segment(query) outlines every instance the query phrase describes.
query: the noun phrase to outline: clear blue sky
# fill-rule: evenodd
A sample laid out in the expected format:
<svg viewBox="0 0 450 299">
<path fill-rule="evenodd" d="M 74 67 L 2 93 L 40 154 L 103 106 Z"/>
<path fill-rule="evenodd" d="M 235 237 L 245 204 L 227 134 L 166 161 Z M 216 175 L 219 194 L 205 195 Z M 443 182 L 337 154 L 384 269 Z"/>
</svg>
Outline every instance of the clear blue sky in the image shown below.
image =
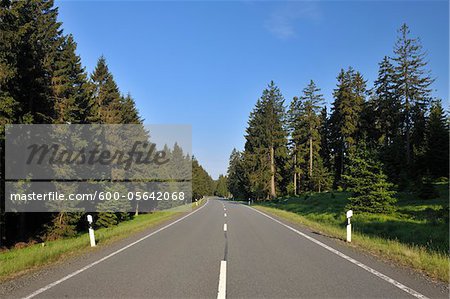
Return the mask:
<svg viewBox="0 0 450 299">
<path fill-rule="evenodd" d="M 287 104 L 312 78 L 319 85 L 328 104 L 332 101 L 332 93 L 339 70 L 351 66 L 362 72 L 371 87 L 376 75 L 379 61 L 386 55 L 391 55 L 398 29 L 404 21 L 410 26 L 412 35 L 421 37 L 424 47 L 428 52 L 429 66 L 436 81 L 434 85 L 435 95 L 442 98 L 448 107 L 449 25 L 449 1 L 292 1 L 288 2 L 210 1 L 200 2 L 106 1 L 57 1 L 56 5 L 60 7 L 60 20 L 66 33 L 73 33 L 78 44 L 78 51 L 87 70 L 91 72 L 99 56 L 104 54 L 122 92 L 132 94 L 146 123 L 192 124 L 193 136 L 193 150 L 199 161 L 214 178 L 226 172 L 229 154 L 234 147 L 242 150 L 244 143 L 244 134 L 249 114 L 262 91 L 271 79 L 281 88 Z"/>
</svg>

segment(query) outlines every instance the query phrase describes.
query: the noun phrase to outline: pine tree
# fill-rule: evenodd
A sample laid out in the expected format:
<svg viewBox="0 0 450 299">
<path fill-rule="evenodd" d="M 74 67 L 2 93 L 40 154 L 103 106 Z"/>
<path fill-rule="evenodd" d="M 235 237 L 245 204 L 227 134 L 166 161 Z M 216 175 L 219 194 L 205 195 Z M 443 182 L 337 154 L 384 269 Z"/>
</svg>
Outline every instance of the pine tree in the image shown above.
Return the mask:
<svg viewBox="0 0 450 299">
<path fill-rule="evenodd" d="M 426 154 L 427 168 L 432 177 L 436 178 L 449 176 L 449 120 L 443 108 L 440 100 L 432 102 L 426 130 Z"/>
<path fill-rule="evenodd" d="M 395 85 L 394 68 L 389 58 L 385 56 L 379 66 L 378 77 L 374 84 L 374 89 L 373 87 L 374 95 L 373 100 L 374 104 L 369 111 L 374 117 L 374 122 L 368 124 L 368 126 L 375 127 L 378 131 L 376 142 L 383 144 L 385 147 L 391 145 L 394 139 L 399 134 L 401 107 L 401 103 L 398 97 L 396 97 L 395 90 Z"/>
<path fill-rule="evenodd" d="M 121 107 L 120 109 L 121 113 L 122 123 L 127 124 L 142 124 L 143 122 L 142 118 L 140 116 L 134 100 L 129 93 L 128 93 L 126 97 L 121 97 Z"/>
<path fill-rule="evenodd" d="M 399 30 L 399 35 L 394 50 L 395 56 L 393 59 L 396 63 L 394 76 L 395 80 L 395 88 L 396 96 L 400 97 L 402 108 L 402 123 L 403 133 L 405 137 L 406 155 L 406 159 L 407 165 L 411 167 L 413 160 L 412 154 L 413 144 L 411 139 L 412 131 L 419 120 L 413 116 L 420 117 L 423 113 L 420 111 L 426 111 L 430 100 L 430 86 L 433 82 L 433 80 L 425 69 L 427 65 L 425 52 L 422 51 L 422 46 L 418 38 L 412 38 L 409 36 L 410 32 L 409 27 L 404 23 Z M 415 115 L 412 114 L 415 109 Z"/>
<path fill-rule="evenodd" d="M 332 181 L 332 177 L 329 171 L 325 166 L 323 162 L 321 157 L 319 156 L 316 161 L 316 165 L 314 168 L 311 179 L 314 189 L 312 190 L 319 192 L 330 189 Z"/>
<path fill-rule="evenodd" d="M 90 122 L 108 124 L 118 124 L 122 123 L 121 99 L 122 99 L 118 88 L 113 76 L 110 72 L 105 59 L 102 55 L 98 61 L 95 69 L 91 77 L 92 91 L 92 97 L 90 105 L 91 109 Z"/>
<path fill-rule="evenodd" d="M 355 72 L 351 67 L 346 71 L 342 70 L 338 76 L 338 85 L 333 94 L 335 99 L 332 105 L 332 112 L 330 118 L 330 125 L 331 145 L 333 153 L 335 170 L 334 171 L 334 186 L 340 185 L 341 175 L 344 174 L 347 161 L 355 151 L 357 142 L 361 135 L 361 114 L 364 106 L 365 96 L 365 89 L 366 83 L 362 76 L 359 72 Z"/>
<path fill-rule="evenodd" d="M 412 148 L 412 160 L 411 167 L 409 173 L 413 178 L 419 178 L 423 176 L 427 171 L 426 158 L 426 125 L 427 121 L 426 110 L 419 105 L 415 105 L 411 110 L 411 116 L 414 121 L 414 125 L 411 132 L 411 139 L 410 137 Z"/>
<path fill-rule="evenodd" d="M 303 114 L 304 110 L 301 99 L 297 97 L 294 97 L 290 104 L 289 108 L 287 112 L 288 118 L 288 129 L 290 133 L 290 137 L 289 142 L 292 159 L 291 167 L 293 180 L 292 183 L 293 195 L 296 195 L 303 190 L 303 182 L 306 177 L 308 167 L 306 158 L 308 157 L 307 134 L 307 129 L 308 127 L 304 120 Z"/>
<path fill-rule="evenodd" d="M 76 45 L 71 34 L 63 39 L 61 45 L 56 53 L 56 58 L 53 64 L 52 81 L 53 98 L 55 106 L 55 123 L 61 124 L 70 123 L 85 123 L 89 113 L 89 100 L 87 76 L 81 64 L 81 59 L 76 53 Z"/>
<path fill-rule="evenodd" d="M 58 9 L 53 6 L 53 1 L 38 0 L 22 1 L 7 1 L 0 2 L 0 106 L 1 138 L 3 141 L 3 125 L 7 123 L 52 123 L 55 117 L 51 80 L 53 73 L 53 62 L 56 57 L 56 52 L 63 38 L 60 24 L 57 20 Z M 18 230 L 15 237 L 19 239 L 34 229 L 27 224 L 27 219 L 31 219 L 35 223 L 39 225 L 45 221 L 45 217 L 38 214 L 30 214 L 18 213 L 7 216 L 19 219 Z"/>
<path fill-rule="evenodd" d="M 214 194 L 221 197 L 226 197 L 228 196 L 227 181 L 227 177 L 222 175 L 219 175 L 219 177 L 217 181 Z"/>
<path fill-rule="evenodd" d="M 347 174 L 342 176 L 348 189 L 352 194 L 349 199 L 348 208 L 357 211 L 375 213 L 382 213 L 391 212 L 393 209 L 395 191 L 391 191 L 392 184 L 387 181 L 387 176 L 383 173 L 381 163 L 373 159 L 375 155 L 367 149 L 365 142 L 359 143 L 354 155 L 351 156 Z"/>
<path fill-rule="evenodd" d="M 303 89 L 303 95 L 299 98 L 294 98 L 290 106 L 288 113 L 290 121 L 289 124 L 290 126 L 292 145 L 295 150 L 294 157 L 295 157 L 294 172 L 294 183 L 299 173 L 301 173 L 298 168 L 302 168 L 302 162 L 307 161 L 306 171 L 309 184 L 309 188 L 313 188 L 312 183 L 312 179 L 314 170 L 314 166 L 320 157 L 319 152 L 321 148 L 321 137 L 320 133 L 321 125 L 321 119 L 320 112 L 323 101 L 323 96 L 319 93 L 320 90 L 311 79 L 307 87 Z M 297 188 L 294 189 L 296 194 Z M 295 182 L 294 186 L 298 185 Z"/>
<path fill-rule="evenodd" d="M 91 90 L 92 96 L 90 102 L 90 112 L 89 121 L 94 123 L 107 124 L 121 124 L 127 121 L 134 123 L 139 122 L 139 118 L 135 110 L 134 101 L 129 97 L 124 99 L 121 95 L 118 87 L 107 65 L 105 58 L 101 56 L 98 61 L 91 78 Z M 129 214 L 124 211 L 131 211 L 131 206 L 129 201 L 125 202 L 123 201 L 109 202 L 105 201 L 98 205 L 99 214 L 96 224 L 100 226 L 110 226 L 127 219 Z M 108 133 L 104 135 L 103 146 L 113 150 L 123 148 L 125 145 L 121 146 L 125 140 L 123 134 L 128 130 L 123 127 L 118 128 L 112 127 L 108 127 Z M 117 180 L 124 179 L 122 170 L 113 168 L 110 173 L 105 175 L 112 178 L 111 182 Z M 131 115 L 125 115 L 123 110 L 124 106 Z M 122 189 L 118 190 L 113 191 L 123 192 L 127 190 Z M 132 129 L 132 134 L 138 133 Z M 132 138 L 141 138 L 138 136 L 132 136 Z"/>
<path fill-rule="evenodd" d="M 52 63 L 55 59 L 57 49 L 63 37 L 59 22 L 57 22 L 57 9 L 53 7 L 53 1 L 36 0 L 28 1 L 2 1 L 0 8 L 1 25 L 0 49 L 1 73 L 0 77 L 2 104 L 2 110 L 11 112 L 13 106 L 15 122 L 20 123 L 51 123 L 55 116 L 52 98 L 51 80 L 52 74 Z"/>
<path fill-rule="evenodd" d="M 280 91 L 272 81 L 257 102 L 256 106 L 250 116 L 245 136 L 246 140 L 244 156 L 248 168 L 251 191 L 258 199 L 267 198 L 275 198 L 277 194 L 277 187 L 281 193 L 287 186 L 283 186 L 283 178 L 286 170 L 287 148 L 287 134 L 285 126 L 285 116 L 284 99 Z"/>
<path fill-rule="evenodd" d="M 321 147 L 319 153 L 319 154 L 322 159 L 324 167 L 329 170 L 332 168 L 331 152 L 330 145 L 330 136 L 329 121 L 327 113 L 327 109 L 326 106 L 322 108 L 320 118 L 320 130 L 319 130 L 321 142 Z"/>
<path fill-rule="evenodd" d="M 229 164 L 227 172 L 227 188 L 234 198 L 242 199 L 246 199 L 250 196 L 247 188 L 249 184 L 247 174 L 245 170 L 243 154 L 234 148 L 229 159 Z"/>
<path fill-rule="evenodd" d="M 85 123 L 88 115 L 89 101 L 87 76 L 81 65 L 81 59 L 76 53 L 76 44 L 71 35 L 60 39 L 60 45 L 57 47 L 51 69 L 52 69 L 51 87 L 55 113 L 54 123 L 59 124 L 70 124 Z M 61 210 L 52 216 L 51 224 L 46 226 L 46 239 L 52 240 L 61 237 L 75 236 L 78 223 L 82 216 L 82 212 L 76 212 L 77 202 L 70 202 L 64 206 L 66 210 Z M 76 193 L 77 189 L 77 184 L 61 183 L 55 183 L 58 189 L 67 194 Z M 58 177 L 61 177 L 61 172 L 68 176 L 71 170 L 61 167 L 55 167 L 54 170 L 59 173 Z M 71 143 L 75 145 L 78 140 L 72 133 Z"/>
<path fill-rule="evenodd" d="M 193 200 L 197 200 L 202 198 L 204 196 L 213 195 L 214 190 L 213 181 L 210 176 L 199 163 L 195 157 L 192 157 L 192 194 Z"/>
<path fill-rule="evenodd" d="M 320 89 L 316 87 L 315 83 L 311 80 L 310 84 L 303 90 L 303 94 L 302 98 L 304 107 L 304 114 L 305 122 L 307 125 L 307 133 L 309 148 L 309 158 L 308 173 L 309 177 L 312 177 L 313 169 L 313 162 L 318 156 L 320 148 L 320 132 L 319 134 L 320 122 L 319 111 L 324 100 L 322 95 L 318 93 Z"/>
</svg>

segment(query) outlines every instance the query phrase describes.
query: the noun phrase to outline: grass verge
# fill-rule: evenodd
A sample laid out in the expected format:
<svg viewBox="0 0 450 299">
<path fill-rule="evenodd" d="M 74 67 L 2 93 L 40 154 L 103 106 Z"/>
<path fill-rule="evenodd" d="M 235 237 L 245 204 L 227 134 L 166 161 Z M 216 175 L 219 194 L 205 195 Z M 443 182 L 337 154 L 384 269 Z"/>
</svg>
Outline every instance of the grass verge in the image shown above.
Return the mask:
<svg viewBox="0 0 450 299">
<path fill-rule="evenodd" d="M 383 258 L 388 259 L 400 265 L 412 268 L 426 274 L 431 277 L 445 282 L 449 282 L 449 268 L 450 260 L 449 256 L 443 253 L 431 251 L 423 246 L 419 246 L 404 244 L 397 241 L 374 236 L 369 236 L 355 231 L 352 235 L 352 246 L 354 246 Z M 262 206 L 255 206 L 255 208 L 289 221 L 293 223 L 304 225 L 325 235 L 345 240 L 346 233 L 345 229 L 332 224 L 314 221 L 296 213 L 283 210 L 277 208 Z"/>
<path fill-rule="evenodd" d="M 95 235 L 99 245 L 95 248 L 90 248 L 89 237 L 87 233 L 81 234 L 72 238 L 68 238 L 47 242 L 42 246 L 44 244 L 36 244 L 20 249 L 11 249 L 0 253 L 0 281 L 4 281 L 24 274 L 41 267 L 47 265 L 61 261 L 68 257 L 76 256 L 91 250 L 96 250 L 103 246 L 130 236 L 135 233 L 139 232 L 173 218 L 180 214 L 180 212 L 172 211 L 159 211 L 149 214 L 144 214 L 136 216 L 131 220 L 120 223 L 119 225 L 107 228 L 102 228 L 95 231 Z M 207 201 L 203 198 L 196 207 L 193 203 L 192 209 L 198 208 Z"/>
</svg>

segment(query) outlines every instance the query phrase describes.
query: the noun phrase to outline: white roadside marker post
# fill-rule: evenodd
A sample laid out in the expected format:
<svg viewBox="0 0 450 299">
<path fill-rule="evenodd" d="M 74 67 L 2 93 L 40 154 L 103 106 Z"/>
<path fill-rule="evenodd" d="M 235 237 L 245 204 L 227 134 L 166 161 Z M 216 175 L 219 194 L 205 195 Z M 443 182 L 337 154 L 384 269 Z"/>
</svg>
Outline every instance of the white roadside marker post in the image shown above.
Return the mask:
<svg viewBox="0 0 450 299">
<path fill-rule="evenodd" d="M 346 240 L 347 242 L 351 242 L 351 224 L 350 219 L 353 215 L 353 211 L 352 210 L 348 210 L 346 214 L 347 220 L 347 233 Z"/>
<path fill-rule="evenodd" d="M 91 247 L 95 247 L 96 245 L 95 239 L 94 230 L 92 226 L 93 220 L 92 215 L 87 215 L 87 219 L 89 224 L 89 231 L 90 243 Z"/>
<path fill-rule="evenodd" d="M 251 199 L 249 197 L 248 202 L 249 207 L 251 204 Z"/>
</svg>

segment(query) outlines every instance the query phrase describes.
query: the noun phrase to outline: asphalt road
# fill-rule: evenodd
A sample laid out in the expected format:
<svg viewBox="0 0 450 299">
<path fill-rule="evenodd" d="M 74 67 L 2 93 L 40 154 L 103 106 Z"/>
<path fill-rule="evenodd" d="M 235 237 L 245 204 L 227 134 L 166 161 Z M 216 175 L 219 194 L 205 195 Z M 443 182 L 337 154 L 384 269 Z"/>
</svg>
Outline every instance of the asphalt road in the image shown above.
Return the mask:
<svg viewBox="0 0 450 299">
<path fill-rule="evenodd" d="M 4 284 L 0 285 L 0 298 L 219 298 L 339 298 L 448 298 L 448 290 L 442 284 L 431 282 L 422 276 L 380 261 L 373 257 L 362 254 L 340 242 L 317 234 L 305 228 L 294 226 L 264 215 L 242 204 L 212 199 L 203 207 L 175 221 L 150 230 L 102 250 L 75 260 L 69 260 L 52 267 Z"/>
</svg>

